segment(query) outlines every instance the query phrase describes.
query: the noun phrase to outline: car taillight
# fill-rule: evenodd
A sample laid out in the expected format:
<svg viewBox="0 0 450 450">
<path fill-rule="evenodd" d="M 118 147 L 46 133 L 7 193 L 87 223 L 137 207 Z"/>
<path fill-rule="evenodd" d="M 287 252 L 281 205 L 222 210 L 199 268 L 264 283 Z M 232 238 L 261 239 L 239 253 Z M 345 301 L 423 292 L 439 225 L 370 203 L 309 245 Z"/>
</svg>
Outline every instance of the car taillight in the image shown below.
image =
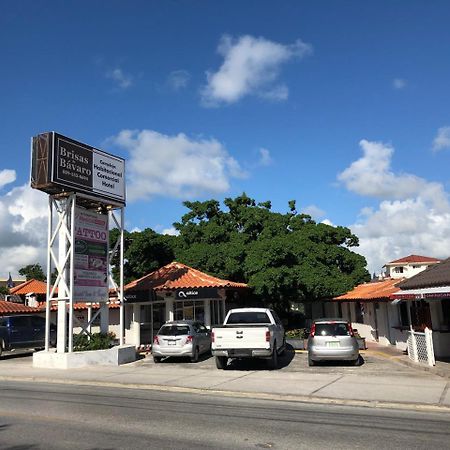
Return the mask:
<svg viewBox="0 0 450 450">
<path fill-rule="evenodd" d="M 347 326 L 348 331 L 350 336 L 353 337 L 354 337 L 354 333 L 352 327 L 350 323 L 348 323 Z"/>
<path fill-rule="evenodd" d="M 189 335 L 190 336 L 187 336 L 185 344 L 187 344 L 192 343 L 193 339 L 193 336 Z"/>
<path fill-rule="evenodd" d="M 158 336 L 154 336 L 153 343 L 157 345 L 161 344 L 159 342 Z"/>
<path fill-rule="evenodd" d="M 270 342 L 270 338 L 271 334 L 270 336 L 270 331 L 266 331 L 266 342 Z"/>
<path fill-rule="evenodd" d="M 213 330 L 211 333 L 211 342 L 213 342 L 214 344 L 215 340 L 215 334 Z"/>
<path fill-rule="evenodd" d="M 315 324 L 312 324 L 310 331 L 310 337 L 313 338 L 314 338 L 315 334 L 315 330 L 316 328 Z"/>
</svg>

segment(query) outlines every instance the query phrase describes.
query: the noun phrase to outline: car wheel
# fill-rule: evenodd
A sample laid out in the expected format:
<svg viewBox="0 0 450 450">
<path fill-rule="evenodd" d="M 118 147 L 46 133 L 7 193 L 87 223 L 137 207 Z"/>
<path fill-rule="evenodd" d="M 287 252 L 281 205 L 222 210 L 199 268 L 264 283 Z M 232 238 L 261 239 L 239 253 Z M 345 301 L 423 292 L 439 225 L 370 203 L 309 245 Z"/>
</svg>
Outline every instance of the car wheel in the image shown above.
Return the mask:
<svg viewBox="0 0 450 450">
<path fill-rule="evenodd" d="M 197 347 L 195 347 L 194 352 L 191 358 L 191 362 L 193 363 L 197 363 L 199 359 L 199 348 Z"/>
<path fill-rule="evenodd" d="M 1 357 L 4 350 L 4 343 L 3 339 L 0 339 L 0 357 Z"/>
<path fill-rule="evenodd" d="M 316 364 L 314 360 L 313 361 L 309 355 L 308 357 L 308 365 L 310 366 L 314 366 Z"/>
<path fill-rule="evenodd" d="M 220 356 L 216 356 L 215 360 L 216 362 L 216 367 L 219 369 L 225 369 L 227 365 L 228 359 L 227 357 Z"/>
<path fill-rule="evenodd" d="M 276 342 L 274 342 L 274 347 L 271 359 L 269 361 L 269 368 L 272 370 L 276 370 L 278 367 L 278 355 L 276 347 Z"/>
<path fill-rule="evenodd" d="M 279 355 L 281 356 L 285 354 L 286 348 L 286 343 L 285 339 L 283 339 L 283 343 L 280 349 Z"/>
<path fill-rule="evenodd" d="M 360 362 L 360 358 L 358 356 L 358 358 L 352 361 L 351 362 L 353 366 L 359 366 Z"/>
<path fill-rule="evenodd" d="M 153 359 L 154 363 L 160 363 L 162 359 L 161 357 L 157 356 L 153 356 Z"/>
</svg>

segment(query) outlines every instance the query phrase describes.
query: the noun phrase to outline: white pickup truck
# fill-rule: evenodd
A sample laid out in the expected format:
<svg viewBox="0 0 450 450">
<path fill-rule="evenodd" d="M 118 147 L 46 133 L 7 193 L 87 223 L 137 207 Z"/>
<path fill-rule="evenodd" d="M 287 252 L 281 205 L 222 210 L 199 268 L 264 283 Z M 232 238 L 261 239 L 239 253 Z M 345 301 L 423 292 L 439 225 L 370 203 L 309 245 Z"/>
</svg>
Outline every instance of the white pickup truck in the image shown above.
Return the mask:
<svg viewBox="0 0 450 450">
<path fill-rule="evenodd" d="M 264 358 L 269 360 L 270 369 L 276 369 L 278 366 L 278 355 L 284 351 L 285 347 L 285 336 L 283 326 L 278 316 L 273 310 L 264 308 L 240 308 L 230 310 L 227 315 L 223 325 L 212 329 L 211 337 L 212 341 L 212 354 L 215 358 L 217 368 L 223 369 L 227 366 L 228 358 Z"/>
</svg>

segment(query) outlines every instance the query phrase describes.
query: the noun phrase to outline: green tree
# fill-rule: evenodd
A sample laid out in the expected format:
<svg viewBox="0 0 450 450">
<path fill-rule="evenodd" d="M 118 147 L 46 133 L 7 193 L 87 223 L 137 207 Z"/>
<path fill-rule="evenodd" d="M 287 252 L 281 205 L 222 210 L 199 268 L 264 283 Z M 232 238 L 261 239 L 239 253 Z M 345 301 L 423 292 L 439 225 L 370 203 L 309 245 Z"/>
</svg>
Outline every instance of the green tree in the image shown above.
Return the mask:
<svg viewBox="0 0 450 450">
<path fill-rule="evenodd" d="M 174 253 L 172 247 L 173 236 L 161 235 L 149 228 L 145 229 L 146 230 L 133 232 L 124 231 L 124 282 L 126 283 L 139 278 L 173 261 L 174 259 Z M 113 273 L 116 283 L 119 279 L 119 252 L 112 256 Z M 113 229 L 110 233 L 110 245 L 111 251 L 119 236 L 119 230 Z"/>
<path fill-rule="evenodd" d="M 365 258 L 353 252 L 351 248 L 358 246 L 358 239 L 348 228 L 317 224 L 310 216 L 297 213 L 295 200 L 289 201 L 289 212 L 282 214 L 271 211 L 271 202 L 257 203 L 245 194 L 234 198 L 227 198 L 224 202 L 227 210 L 223 211 L 216 200 L 183 203 L 189 210 L 175 226 L 180 233 L 174 244 L 176 259 L 217 276 L 236 281 L 246 281 L 253 289 L 254 294 L 267 304 L 271 304 L 288 311 L 291 301 L 311 301 L 333 297 L 347 291 L 360 282 L 369 280 L 370 276 L 365 267 Z"/>
<path fill-rule="evenodd" d="M 38 263 L 36 264 L 31 264 L 24 267 L 19 270 L 19 274 L 26 277 L 26 280 L 35 279 L 41 281 L 46 281 L 46 276 L 40 264 Z"/>
<path fill-rule="evenodd" d="M 4 286 L 0 286 L 0 294 L 7 295 L 9 295 L 10 291 L 9 288 L 8 288 Z"/>
</svg>

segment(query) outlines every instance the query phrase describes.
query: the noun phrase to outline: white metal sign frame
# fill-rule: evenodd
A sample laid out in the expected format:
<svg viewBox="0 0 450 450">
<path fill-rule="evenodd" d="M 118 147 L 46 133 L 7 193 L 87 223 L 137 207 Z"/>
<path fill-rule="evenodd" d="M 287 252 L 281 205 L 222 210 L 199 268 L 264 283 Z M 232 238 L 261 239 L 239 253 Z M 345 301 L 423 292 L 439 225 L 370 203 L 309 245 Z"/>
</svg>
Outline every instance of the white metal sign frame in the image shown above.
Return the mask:
<svg viewBox="0 0 450 450">
<path fill-rule="evenodd" d="M 46 330 L 45 335 L 45 350 L 49 352 L 50 342 L 50 315 L 52 303 L 58 301 L 58 328 L 64 329 L 58 331 L 58 340 L 57 351 L 61 353 L 66 351 L 73 352 L 74 302 L 74 276 L 75 210 L 78 200 L 85 201 L 93 201 L 103 213 L 109 214 L 110 218 L 119 230 L 119 236 L 110 255 L 119 252 L 120 275 L 118 285 L 113 279 L 110 263 L 110 258 L 108 254 L 108 277 L 116 292 L 120 305 L 120 326 L 119 337 L 120 345 L 124 344 L 123 260 L 124 252 L 123 248 L 124 240 L 124 206 L 114 202 L 103 203 L 94 197 L 80 193 L 49 195 L 48 212 L 47 274 Z M 55 268 L 56 276 L 55 284 L 51 285 L 52 268 Z M 90 319 L 87 327 L 81 327 L 83 331 L 89 328 L 96 315 Z M 67 305 L 69 316 L 67 325 L 66 318 Z M 121 211 L 118 218 L 117 211 Z"/>
</svg>

